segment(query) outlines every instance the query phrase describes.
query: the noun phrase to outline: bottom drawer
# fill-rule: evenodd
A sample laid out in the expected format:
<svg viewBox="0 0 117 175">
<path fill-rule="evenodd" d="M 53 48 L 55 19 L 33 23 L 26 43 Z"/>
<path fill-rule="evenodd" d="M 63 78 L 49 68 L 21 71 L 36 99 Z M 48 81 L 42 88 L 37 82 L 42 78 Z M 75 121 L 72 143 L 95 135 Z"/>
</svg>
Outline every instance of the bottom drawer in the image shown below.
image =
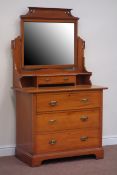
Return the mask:
<svg viewBox="0 0 117 175">
<path fill-rule="evenodd" d="M 100 142 L 99 135 L 99 131 L 97 130 L 89 130 L 83 129 L 85 130 L 76 130 L 61 132 L 53 133 L 49 134 L 45 134 L 35 135 L 35 143 L 34 145 L 35 153 L 44 153 L 58 151 L 70 150 L 77 149 L 90 148 L 95 147 L 99 147 Z"/>
</svg>

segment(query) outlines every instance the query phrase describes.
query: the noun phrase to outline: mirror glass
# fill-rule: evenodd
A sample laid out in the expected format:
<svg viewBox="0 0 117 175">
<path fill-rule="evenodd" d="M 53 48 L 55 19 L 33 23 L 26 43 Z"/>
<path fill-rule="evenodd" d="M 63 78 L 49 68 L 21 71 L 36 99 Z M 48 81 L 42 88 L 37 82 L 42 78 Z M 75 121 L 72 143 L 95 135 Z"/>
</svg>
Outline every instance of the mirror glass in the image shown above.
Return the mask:
<svg viewBox="0 0 117 175">
<path fill-rule="evenodd" d="M 33 22 L 24 22 L 24 65 L 65 65 L 74 64 L 74 23 L 61 23 Z"/>
</svg>

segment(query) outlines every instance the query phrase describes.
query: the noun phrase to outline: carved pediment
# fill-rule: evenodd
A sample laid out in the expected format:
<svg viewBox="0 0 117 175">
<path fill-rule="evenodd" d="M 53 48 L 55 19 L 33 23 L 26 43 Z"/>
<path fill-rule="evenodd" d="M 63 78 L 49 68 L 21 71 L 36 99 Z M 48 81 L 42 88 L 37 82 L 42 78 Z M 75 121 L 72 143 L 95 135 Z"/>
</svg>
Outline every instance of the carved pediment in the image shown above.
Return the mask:
<svg viewBox="0 0 117 175">
<path fill-rule="evenodd" d="M 73 16 L 71 13 L 71 10 L 73 9 L 58 8 L 50 8 L 34 7 L 29 7 L 29 10 L 27 14 L 26 15 L 22 15 L 21 18 L 23 19 L 34 18 L 38 18 L 36 19 L 40 18 L 44 19 L 44 18 L 48 19 L 46 18 L 51 19 L 62 19 L 60 18 L 67 19 L 77 19 L 78 21 L 78 18 Z"/>
</svg>

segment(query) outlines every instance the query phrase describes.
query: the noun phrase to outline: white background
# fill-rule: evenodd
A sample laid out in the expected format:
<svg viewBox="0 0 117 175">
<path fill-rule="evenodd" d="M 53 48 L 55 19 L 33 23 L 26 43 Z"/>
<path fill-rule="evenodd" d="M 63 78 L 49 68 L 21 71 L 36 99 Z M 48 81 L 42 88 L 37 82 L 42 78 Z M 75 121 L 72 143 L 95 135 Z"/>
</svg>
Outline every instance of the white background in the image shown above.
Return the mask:
<svg viewBox="0 0 117 175">
<path fill-rule="evenodd" d="M 34 6 L 64 8 L 73 8 L 72 14 L 80 18 L 79 23 L 79 34 L 86 42 L 85 56 L 86 58 L 86 67 L 88 70 L 93 72 L 92 80 L 93 84 L 105 86 L 109 87 L 109 89 L 104 91 L 104 95 L 103 130 L 103 136 L 108 137 L 117 137 L 117 74 L 117 0 L 0 0 L 0 147 L 2 148 L 10 146 L 15 145 L 15 131 L 16 133 L 15 122 L 16 118 L 15 113 L 15 98 L 13 90 L 11 89 L 12 85 L 12 61 L 11 44 L 11 40 L 20 34 L 20 20 L 19 16 L 26 13 L 28 11 L 27 6 Z"/>
</svg>

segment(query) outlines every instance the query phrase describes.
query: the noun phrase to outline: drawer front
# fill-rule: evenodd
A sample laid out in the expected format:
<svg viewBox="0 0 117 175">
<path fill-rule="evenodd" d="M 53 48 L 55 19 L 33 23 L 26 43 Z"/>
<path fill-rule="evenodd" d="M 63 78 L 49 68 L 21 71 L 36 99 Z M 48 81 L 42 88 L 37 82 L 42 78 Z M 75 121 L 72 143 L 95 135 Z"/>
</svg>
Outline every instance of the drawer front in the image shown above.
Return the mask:
<svg viewBox="0 0 117 175">
<path fill-rule="evenodd" d="M 37 83 L 41 85 L 46 84 L 61 84 L 72 83 L 76 83 L 76 77 L 74 76 L 47 76 L 43 77 L 38 77 L 37 81 L 39 82 Z"/>
<path fill-rule="evenodd" d="M 70 130 L 72 131 L 54 133 L 50 134 L 35 135 L 35 143 L 34 145 L 35 153 L 46 153 L 58 151 L 70 150 L 79 149 L 91 148 L 95 147 L 99 147 L 100 143 L 99 135 L 99 131 L 97 130 Z"/>
<path fill-rule="evenodd" d="M 79 91 L 81 92 L 73 93 L 54 93 L 49 93 L 41 94 L 37 95 L 37 112 L 46 111 L 64 110 L 76 109 L 87 108 L 97 107 L 101 106 L 101 93 L 98 91 Z"/>
<path fill-rule="evenodd" d="M 37 115 L 35 125 L 35 131 L 40 132 L 48 132 L 68 129 L 83 128 L 99 128 L 99 123 L 100 111 L 97 109 L 91 109 L 93 110 L 88 110 L 78 111 L 62 112 L 48 113 Z"/>
</svg>

